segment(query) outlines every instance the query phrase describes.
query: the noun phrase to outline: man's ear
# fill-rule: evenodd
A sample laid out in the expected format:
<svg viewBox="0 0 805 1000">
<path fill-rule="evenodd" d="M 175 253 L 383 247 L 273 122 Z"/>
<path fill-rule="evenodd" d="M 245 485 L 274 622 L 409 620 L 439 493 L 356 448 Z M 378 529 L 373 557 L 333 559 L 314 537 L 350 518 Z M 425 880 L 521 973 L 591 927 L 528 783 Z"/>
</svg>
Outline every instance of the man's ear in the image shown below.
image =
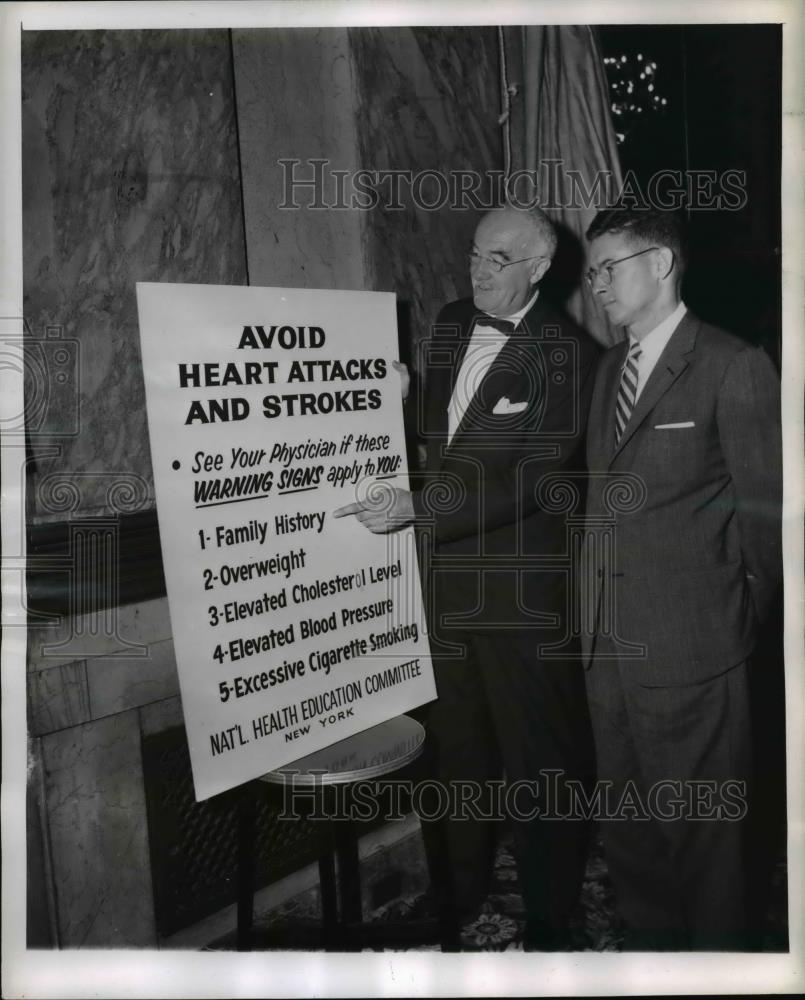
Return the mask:
<svg viewBox="0 0 805 1000">
<path fill-rule="evenodd" d="M 667 247 L 660 247 L 657 256 L 657 272 L 659 277 L 664 280 L 670 276 L 674 268 L 675 260 L 675 256 L 672 250 Z"/>
<path fill-rule="evenodd" d="M 534 285 L 540 281 L 551 265 L 551 260 L 546 258 L 541 258 L 533 262 L 530 280 L 531 284 Z"/>
</svg>

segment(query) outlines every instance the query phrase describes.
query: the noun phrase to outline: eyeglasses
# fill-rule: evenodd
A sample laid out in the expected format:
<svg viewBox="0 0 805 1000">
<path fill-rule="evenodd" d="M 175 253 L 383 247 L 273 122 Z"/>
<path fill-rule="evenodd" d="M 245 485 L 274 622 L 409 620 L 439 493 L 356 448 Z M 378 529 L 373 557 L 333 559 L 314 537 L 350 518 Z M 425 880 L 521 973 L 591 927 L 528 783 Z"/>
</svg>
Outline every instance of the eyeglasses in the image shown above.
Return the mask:
<svg viewBox="0 0 805 1000">
<path fill-rule="evenodd" d="M 470 251 L 465 254 L 470 267 L 478 266 L 481 262 L 485 262 L 494 273 L 499 273 L 505 268 L 523 262 L 536 259 L 544 259 L 544 255 L 537 255 L 512 261 L 502 262 L 485 256 L 475 251 Z"/>
<path fill-rule="evenodd" d="M 612 271 L 613 267 L 623 262 L 660 248 L 655 246 L 639 251 L 635 253 L 604 264 L 600 269 L 591 268 L 585 274 L 585 278 L 589 286 L 593 288 L 594 282 L 599 278 L 603 286 L 607 286 L 611 285 L 613 276 Z"/>
</svg>

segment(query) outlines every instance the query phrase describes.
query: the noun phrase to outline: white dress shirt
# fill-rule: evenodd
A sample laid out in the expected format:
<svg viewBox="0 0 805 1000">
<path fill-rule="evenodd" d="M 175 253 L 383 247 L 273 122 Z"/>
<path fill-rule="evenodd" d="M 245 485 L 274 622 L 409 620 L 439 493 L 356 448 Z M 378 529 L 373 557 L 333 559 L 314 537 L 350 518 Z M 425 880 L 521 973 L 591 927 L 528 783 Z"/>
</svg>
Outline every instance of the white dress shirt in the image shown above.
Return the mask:
<svg viewBox="0 0 805 1000">
<path fill-rule="evenodd" d="M 452 395 L 448 405 L 448 428 L 447 441 L 450 443 L 471 401 L 492 364 L 509 338 L 507 334 L 478 322 L 474 329 L 457 376 Z M 516 313 L 495 318 L 518 324 L 532 307 L 537 300 L 539 293 L 538 288 L 531 299 Z"/>
<path fill-rule="evenodd" d="M 641 354 L 637 362 L 638 370 L 638 380 L 635 401 L 639 398 L 659 358 L 687 310 L 685 305 L 681 300 L 674 312 L 670 315 L 640 340 Z M 630 336 L 630 344 L 635 341 Z"/>
</svg>

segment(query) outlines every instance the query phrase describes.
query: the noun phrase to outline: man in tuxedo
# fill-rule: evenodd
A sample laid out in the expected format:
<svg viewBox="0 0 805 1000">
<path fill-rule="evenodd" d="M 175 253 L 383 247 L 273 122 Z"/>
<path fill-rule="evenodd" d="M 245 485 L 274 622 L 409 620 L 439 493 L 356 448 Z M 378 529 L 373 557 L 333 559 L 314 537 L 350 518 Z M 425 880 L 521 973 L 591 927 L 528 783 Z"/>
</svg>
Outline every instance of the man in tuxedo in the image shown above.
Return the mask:
<svg viewBox="0 0 805 1000">
<path fill-rule="evenodd" d="M 583 641 L 588 698 L 593 725 L 599 782 L 611 783 L 608 815 L 602 824 L 606 854 L 630 948 L 645 949 L 732 949 L 745 947 L 745 822 L 751 741 L 748 669 L 759 625 L 769 609 L 781 575 L 781 440 L 778 375 L 765 352 L 696 318 L 679 298 L 686 255 L 682 223 L 670 213 L 615 208 L 598 213 L 589 228 L 589 286 L 612 322 L 625 328 L 628 337 L 601 358 L 590 411 L 587 453 L 589 471 L 587 544 Z M 602 526 L 613 533 L 613 543 L 601 546 Z"/>
<path fill-rule="evenodd" d="M 591 768 L 591 744 L 579 650 L 569 631 L 569 553 L 561 483 L 582 475 L 583 438 L 597 354 L 595 343 L 545 301 L 538 284 L 549 267 L 558 241 L 545 214 L 508 207 L 487 213 L 479 223 L 468 259 L 474 297 L 444 307 L 423 348 L 425 390 L 419 425 L 427 447 L 427 468 L 421 488 L 412 493 L 400 490 L 380 509 L 353 503 L 339 514 L 356 514 L 371 531 L 386 531 L 415 521 L 420 539 L 420 557 L 438 699 L 430 707 L 427 728 L 432 773 L 450 793 L 451 817 L 446 823 L 447 871 L 432 871 L 436 883 L 449 889 L 455 918 L 465 926 L 478 916 L 488 893 L 497 826 L 490 818 L 511 818 L 526 910 L 525 946 L 547 950 L 565 946 L 568 916 L 578 896 L 584 867 L 585 823 L 559 820 L 565 778 L 584 779 Z"/>
</svg>

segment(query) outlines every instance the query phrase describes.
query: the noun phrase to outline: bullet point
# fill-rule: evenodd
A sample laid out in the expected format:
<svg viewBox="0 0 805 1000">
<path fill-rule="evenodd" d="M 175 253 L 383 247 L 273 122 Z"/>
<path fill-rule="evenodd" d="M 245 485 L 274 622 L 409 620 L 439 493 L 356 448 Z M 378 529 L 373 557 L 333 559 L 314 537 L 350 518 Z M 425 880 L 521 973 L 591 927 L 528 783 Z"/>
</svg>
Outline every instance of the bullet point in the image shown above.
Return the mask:
<svg viewBox="0 0 805 1000">
<path fill-rule="evenodd" d="M 177 459 L 172 462 L 172 467 L 174 470 L 178 470 L 181 466 L 180 467 L 180 463 Z"/>
</svg>

